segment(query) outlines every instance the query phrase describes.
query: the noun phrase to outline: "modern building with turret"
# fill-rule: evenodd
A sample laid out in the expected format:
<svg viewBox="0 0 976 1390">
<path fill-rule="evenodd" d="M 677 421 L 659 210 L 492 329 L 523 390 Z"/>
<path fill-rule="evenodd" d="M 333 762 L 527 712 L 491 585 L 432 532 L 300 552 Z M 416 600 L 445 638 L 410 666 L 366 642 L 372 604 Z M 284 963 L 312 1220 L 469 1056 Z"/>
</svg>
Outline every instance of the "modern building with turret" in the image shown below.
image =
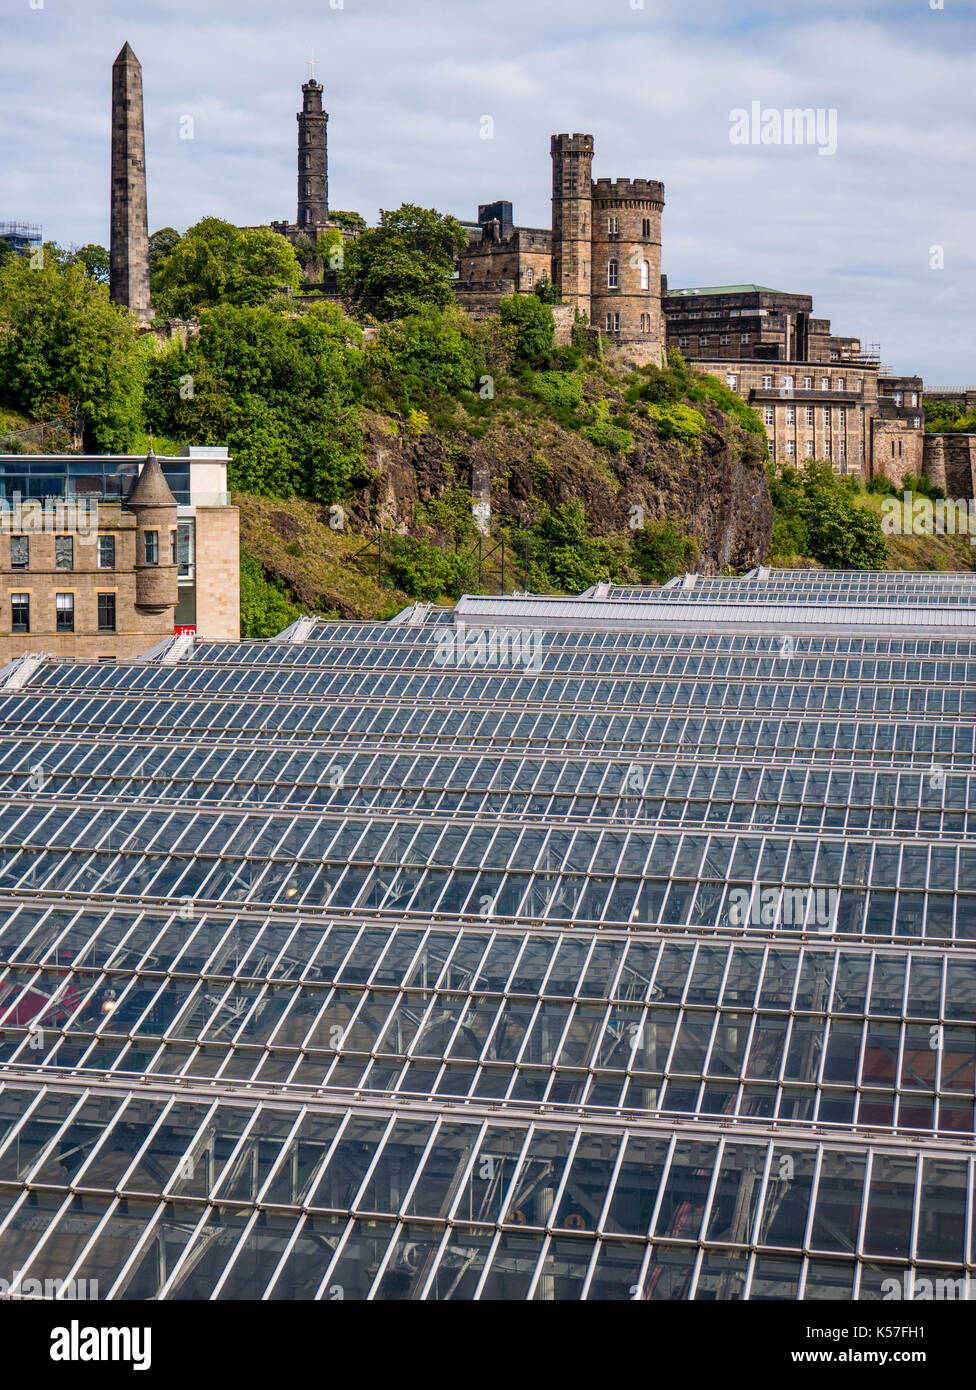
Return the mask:
<svg viewBox="0 0 976 1390">
<path fill-rule="evenodd" d="M 178 633 L 231 642 L 239 639 L 239 515 L 227 492 L 227 449 L 189 448 L 179 457 L 0 455 L 0 663 L 30 653 L 47 652 L 62 658 L 109 660 L 135 658 Z"/>
</svg>

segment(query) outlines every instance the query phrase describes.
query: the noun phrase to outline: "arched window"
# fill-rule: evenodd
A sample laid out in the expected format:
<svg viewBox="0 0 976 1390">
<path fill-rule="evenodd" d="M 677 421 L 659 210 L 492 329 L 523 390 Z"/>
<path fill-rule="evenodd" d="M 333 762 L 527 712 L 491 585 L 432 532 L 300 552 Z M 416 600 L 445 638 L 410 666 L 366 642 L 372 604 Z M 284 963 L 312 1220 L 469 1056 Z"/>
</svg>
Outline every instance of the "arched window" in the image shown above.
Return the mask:
<svg viewBox="0 0 976 1390">
<path fill-rule="evenodd" d="M 530 267 L 527 272 L 527 278 L 528 286 L 531 287 L 534 285 L 534 269 Z"/>
<path fill-rule="evenodd" d="M 619 282 L 619 266 L 617 260 L 610 260 L 608 263 L 608 287 L 612 289 L 618 288 Z"/>
<path fill-rule="evenodd" d="M 650 265 L 648 261 L 642 260 L 640 270 L 640 286 L 642 290 L 648 290 L 650 287 Z"/>
</svg>

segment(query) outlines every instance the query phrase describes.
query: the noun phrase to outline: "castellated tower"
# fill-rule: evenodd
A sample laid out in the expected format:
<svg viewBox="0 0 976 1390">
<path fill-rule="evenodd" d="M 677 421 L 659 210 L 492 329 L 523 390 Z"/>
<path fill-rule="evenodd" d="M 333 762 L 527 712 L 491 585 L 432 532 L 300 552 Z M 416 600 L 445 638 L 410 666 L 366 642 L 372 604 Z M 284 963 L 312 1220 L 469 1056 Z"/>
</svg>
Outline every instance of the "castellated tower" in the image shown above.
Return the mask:
<svg viewBox="0 0 976 1390">
<path fill-rule="evenodd" d="M 621 340 L 640 340 L 642 360 L 660 362 L 664 351 L 665 341 L 661 296 L 661 222 L 664 203 L 663 183 L 642 179 L 617 179 L 599 178 L 592 187 L 591 323 Z"/>
<path fill-rule="evenodd" d="M 113 64 L 110 292 L 112 302 L 128 307 L 146 324 L 152 319 L 150 296 L 142 68 L 130 46 L 127 42 Z"/>
<path fill-rule="evenodd" d="M 592 165 L 594 150 L 594 137 L 587 134 L 561 134 L 552 136 L 551 147 L 553 169 L 552 228 L 553 282 L 561 291 L 563 302 L 589 315 L 592 217 L 591 208 Z"/>
<path fill-rule="evenodd" d="M 663 183 L 644 179 L 591 179 L 595 138 L 586 134 L 552 136 L 553 184 L 552 275 L 565 303 L 586 314 L 590 324 L 626 347 L 627 358 L 637 363 L 662 362 L 665 346 L 661 293 L 661 220 L 664 203 Z"/>
<path fill-rule="evenodd" d="M 303 85 L 303 109 L 297 116 L 299 128 L 298 171 L 298 228 L 311 231 L 328 223 L 328 174 L 327 131 L 328 115 L 323 109 L 323 86 L 313 79 Z"/>
</svg>

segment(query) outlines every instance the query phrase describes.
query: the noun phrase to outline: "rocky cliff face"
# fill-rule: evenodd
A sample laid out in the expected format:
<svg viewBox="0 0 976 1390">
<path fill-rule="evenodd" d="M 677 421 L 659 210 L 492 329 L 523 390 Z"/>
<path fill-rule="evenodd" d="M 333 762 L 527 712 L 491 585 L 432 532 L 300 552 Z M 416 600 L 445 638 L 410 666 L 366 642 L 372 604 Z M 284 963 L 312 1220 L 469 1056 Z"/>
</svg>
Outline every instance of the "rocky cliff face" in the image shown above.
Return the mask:
<svg viewBox="0 0 976 1390">
<path fill-rule="evenodd" d="M 694 445 L 661 438 L 653 422 L 641 417 L 629 422 L 635 445 L 627 454 L 613 454 L 543 414 L 524 415 L 512 410 L 477 439 L 461 432 L 443 435 L 426 431 L 418 437 L 391 433 L 391 420 L 375 414 L 366 418 L 366 458 L 375 476 L 352 508 L 357 523 L 366 526 L 384 525 L 408 534 L 418 522 L 418 504 L 434 502 L 454 482 L 471 487 L 472 479 L 488 474 L 493 519 L 506 518 L 517 527 L 529 524 L 539 500 L 553 507 L 575 498 L 584 503 L 589 531 L 597 536 L 626 531 L 641 507 L 646 521 L 679 517 L 700 547 L 703 571 L 756 566 L 768 557 L 774 513 L 763 465 L 761 439 L 746 434 L 715 406 L 709 404 L 696 406 L 706 416 L 706 428 Z"/>
</svg>

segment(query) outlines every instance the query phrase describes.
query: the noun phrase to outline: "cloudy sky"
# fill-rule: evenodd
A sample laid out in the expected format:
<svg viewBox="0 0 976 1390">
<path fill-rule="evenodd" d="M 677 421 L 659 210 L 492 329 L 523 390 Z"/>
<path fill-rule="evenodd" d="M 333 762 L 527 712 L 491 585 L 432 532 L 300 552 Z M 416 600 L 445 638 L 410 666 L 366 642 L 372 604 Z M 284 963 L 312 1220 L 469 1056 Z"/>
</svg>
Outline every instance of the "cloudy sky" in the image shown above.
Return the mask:
<svg viewBox="0 0 976 1390">
<path fill-rule="evenodd" d="M 665 182 L 664 268 L 673 287 L 751 282 L 814 295 L 815 311 L 841 331 L 881 344 L 882 360 L 897 372 L 920 371 L 930 385 L 976 384 L 976 0 L 548 0 L 0 0 L 0 220 L 40 221 L 47 237 L 65 244 L 108 243 L 110 65 L 124 42 L 131 42 L 145 70 L 150 230 L 216 215 L 244 225 L 295 216 L 295 117 L 308 58 L 316 58 L 330 113 L 330 203 L 369 218 L 406 200 L 472 218 L 479 202 L 510 198 L 519 223 L 549 224 L 549 134 L 588 131 L 596 137 L 595 176 L 655 177 Z M 755 104 L 764 112 L 800 107 L 836 114 L 836 153 L 821 154 L 816 144 L 734 144 L 729 113 Z M 189 115 L 195 138 L 181 139 Z"/>
</svg>

